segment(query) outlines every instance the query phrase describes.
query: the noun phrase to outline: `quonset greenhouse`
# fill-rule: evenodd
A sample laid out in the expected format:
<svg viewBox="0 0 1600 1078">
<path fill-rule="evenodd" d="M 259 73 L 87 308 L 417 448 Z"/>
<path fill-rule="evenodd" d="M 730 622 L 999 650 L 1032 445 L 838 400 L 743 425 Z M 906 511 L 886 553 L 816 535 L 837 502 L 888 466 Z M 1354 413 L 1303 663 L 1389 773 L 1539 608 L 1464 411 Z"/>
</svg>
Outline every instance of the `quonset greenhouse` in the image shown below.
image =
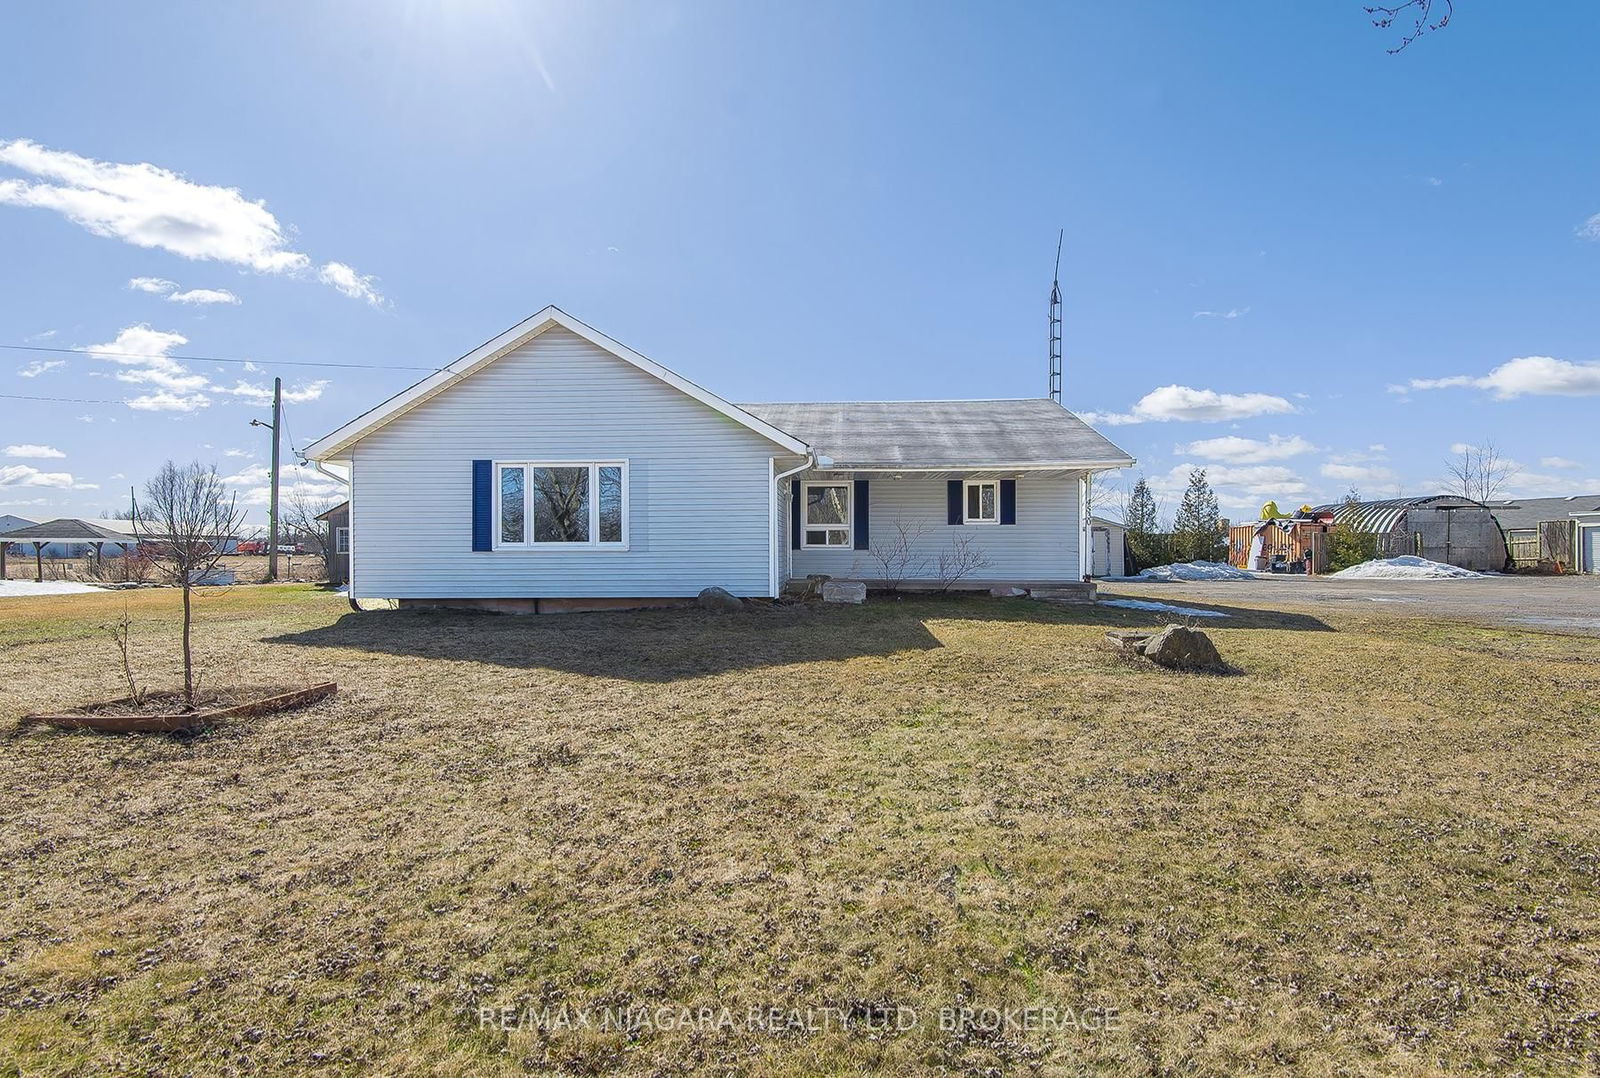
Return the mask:
<svg viewBox="0 0 1600 1078">
<path fill-rule="evenodd" d="M 1377 538 L 1379 558 L 1414 555 L 1476 571 L 1501 571 L 1506 567 L 1507 551 L 1504 535 L 1492 510 L 1483 503 L 1449 494 L 1419 497 L 1315 506 L 1313 513 L 1333 512 L 1335 521 Z"/>
</svg>

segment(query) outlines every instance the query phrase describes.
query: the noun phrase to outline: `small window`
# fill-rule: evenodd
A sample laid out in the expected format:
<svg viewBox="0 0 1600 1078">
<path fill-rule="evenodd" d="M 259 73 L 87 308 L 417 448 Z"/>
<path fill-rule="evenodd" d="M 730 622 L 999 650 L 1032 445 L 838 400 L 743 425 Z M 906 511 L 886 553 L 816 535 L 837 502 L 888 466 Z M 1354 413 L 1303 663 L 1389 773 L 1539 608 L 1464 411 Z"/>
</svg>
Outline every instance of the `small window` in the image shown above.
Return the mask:
<svg viewBox="0 0 1600 1078">
<path fill-rule="evenodd" d="M 496 548 L 551 548 L 604 547 L 625 550 L 627 503 L 625 462 L 609 463 L 499 463 L 497 492 L 499 530 Z"/>
<path fill-rule="evenodd" d="M 998 481 L 968 481 L 965 486 L 965 511 L 964 522 L 968 524 L 998 523 L 999 487 Z"/>
<path fill-rule="evenodd" d="M 804 525 L 804 546 L 810 548 L 848 548 L 851 544 L 851 483 L 807 483 L 803 485 Z"/>
<path fill-rule="evenodd" d="M 336 528 L 335 549 L 335 553 L 341 555 L 348 554 L 349 550 L 349 544 L 350 530 L 348 526 Z"/>
</svg>

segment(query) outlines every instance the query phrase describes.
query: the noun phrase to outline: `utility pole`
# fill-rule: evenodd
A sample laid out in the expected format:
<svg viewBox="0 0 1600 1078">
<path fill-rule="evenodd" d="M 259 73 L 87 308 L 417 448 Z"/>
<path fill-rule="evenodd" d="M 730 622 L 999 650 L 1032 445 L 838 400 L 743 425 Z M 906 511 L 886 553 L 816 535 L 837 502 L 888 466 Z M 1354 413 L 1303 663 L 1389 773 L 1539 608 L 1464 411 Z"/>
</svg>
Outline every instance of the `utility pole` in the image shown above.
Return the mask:
<svg viewBox="0 0 1600 1078">
<path fill-rule="evenodd" d="M 274 380 L 273 403 L 273 418 L 270 424 L 252 419 L 251 426 L 267 426 L 272 432 L 268 542 L 268 568 L 266 578 L 267 583 L 277 579 L 278 557 L 280 458 L 281 406 L 282 378 L 277 376 Z"/>
</svg>

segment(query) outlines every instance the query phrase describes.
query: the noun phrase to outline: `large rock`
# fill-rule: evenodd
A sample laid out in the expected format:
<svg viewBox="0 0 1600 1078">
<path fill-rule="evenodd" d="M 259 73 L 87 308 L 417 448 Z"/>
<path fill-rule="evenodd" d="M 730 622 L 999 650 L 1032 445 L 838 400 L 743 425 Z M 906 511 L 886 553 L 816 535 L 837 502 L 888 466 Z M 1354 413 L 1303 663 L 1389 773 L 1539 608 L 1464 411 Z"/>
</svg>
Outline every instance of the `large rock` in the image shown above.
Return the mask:
<svg viewBox="0 0 1600 1078">
<path fill-rule="evenodd" d="M 697 596 L 697 604 L 704 609 L 721 612 L 742 611 L 744 603 L 740 599 L 725 589 L 715 586 L 704 588 Z"/>
<path fill-rule="evenodd" d="M 993 597 L 1026 597 L 1029 593 L 1027 589 L 1014 586 L 1001 586 L 990 587 L 989 594 Z"/>
<path fill-rule="evenodd" d="M 828 580 L 823 583 L 821 592 L 824 602 L 859 604 L 865 601 L 867 591 L 865 583 L 860 581 L 842 581 Z"/>
<path fill-rule="evenodd" d="M 1157 664 L 1171 669 L 1221 671 L 1227 668 L 1215 646 L 1205 632 L 1178 625 L 1171 625 L 1145 642 L 1140 649 L 1144 656 Z"/>
</svg>

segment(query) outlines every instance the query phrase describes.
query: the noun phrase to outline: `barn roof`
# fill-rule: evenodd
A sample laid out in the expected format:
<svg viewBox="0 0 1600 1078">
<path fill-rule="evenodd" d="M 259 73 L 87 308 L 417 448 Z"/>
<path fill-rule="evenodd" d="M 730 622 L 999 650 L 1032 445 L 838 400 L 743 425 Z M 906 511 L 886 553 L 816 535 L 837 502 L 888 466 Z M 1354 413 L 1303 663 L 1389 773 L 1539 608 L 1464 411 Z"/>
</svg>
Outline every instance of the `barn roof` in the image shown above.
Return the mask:
<svg viewBox="0 0 1600 1078">
<path fill-rule="evenodd" d="M 1383 534 L 1393 530 L 1405 513 L 1412 508 L 1455 509 L 1485 509 L 1484 503 L 1452 495 L 1433 495 L 1361 502 L 1330 503 L 1313 507 L 1312 513 L 1332 512 L 1337 522 L 1351 525 L 1357 532 Z"/>
<path fill-rule="evenodd" d="M 892 469 L 1115 468 L 1133 464 L 1131 457 L 1062 406 L 1047 398 L 1030 399 L 876 402 L 753 403 L 740 405 L 745 411 L 807 442 L 820 456 L 831 458 L 833 468 Z"/>
<path fill-rule="evenodd" d="M 109 523 L 75 518 L 59 518 L 0 534 L 0 538 L 8 542 L 21 541 L 47 543 L 137 542 L 136 537 L 129 532 L 114 530 Z"/>
</svg>

